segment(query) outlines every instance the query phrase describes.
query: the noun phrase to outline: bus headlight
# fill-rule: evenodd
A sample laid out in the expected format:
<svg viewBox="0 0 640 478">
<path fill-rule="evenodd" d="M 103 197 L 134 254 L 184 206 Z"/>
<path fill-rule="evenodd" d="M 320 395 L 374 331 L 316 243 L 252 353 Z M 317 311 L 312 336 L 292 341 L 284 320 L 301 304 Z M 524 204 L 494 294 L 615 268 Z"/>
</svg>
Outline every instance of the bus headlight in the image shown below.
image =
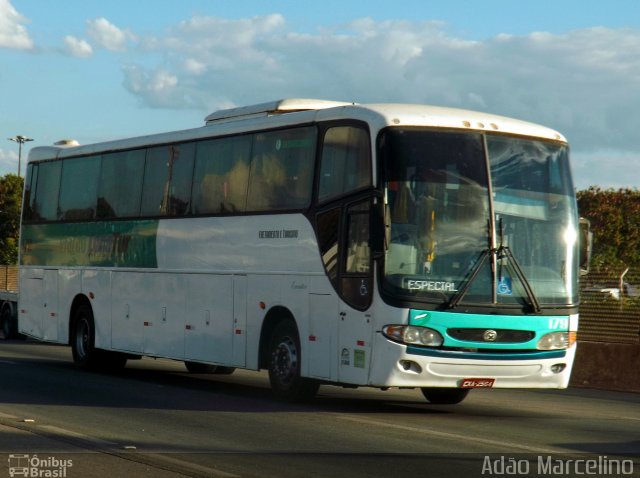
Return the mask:
<svg viewBox="0 0 640 478">
<path fill-rule="evenodd" d="M 400 325 L 387 325 L 382 328 L 383 335 L 391 340 L 407 344 L 429 346 L 436 347 L 441 346 L 443 342 L 443 338 L 441 334 L 435 330 L 429 328 Z"/>
<path fill-rule="evenodd" d="M 572 346 L 576 340 L 576 332 L 553 332 L 544 335 L 537 341 L 537 350 L 555 350 L 566 349 Z"/>
</svg>

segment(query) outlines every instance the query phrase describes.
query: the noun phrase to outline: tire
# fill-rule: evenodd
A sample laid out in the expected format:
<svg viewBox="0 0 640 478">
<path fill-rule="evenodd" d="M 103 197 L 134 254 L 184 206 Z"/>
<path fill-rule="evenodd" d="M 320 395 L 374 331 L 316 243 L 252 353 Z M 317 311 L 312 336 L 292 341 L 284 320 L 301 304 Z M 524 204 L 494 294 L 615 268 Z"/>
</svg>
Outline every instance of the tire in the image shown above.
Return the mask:
<svg viewBox="0 0 640 478">
<path fill-rule="evenodd" d="M 93 315 L 91 308 L 86 305 L 81 305 L 75 312 L 73 319 L 73 324 L 71 336 L 71 342 L 73 359 L 76 364 L 82 368 L 91 368 L 95 365 L 97 354 L 95 347 L 95 329 Z"/>
<path fill-rule="evenodd" d="M 431 404 L 442 405 L 451 405 L 461 403 L 467 396 L 470 390 L 469 389 L 453 388 L 430 388 L 426 387 L 420 389 L 423 395 Z"/>
<path fill-rule="evenodd" d="M 188 361 L 184 361 L 185 366 L 190 373 L 209 374 L 215 373 L 217 369 L 216 365 L 207 364 L 203 363 Z"/>
<path fill-rule="evenodd" d="M 317 381 L 301 377 L 301 350 L 298 332 L 293 321 L 288 320 L 279 323 L 274 329 L 269 342 L 269 363 L 268 370 L 271 387 L 276 397 L 289 402 L 301 402 L 311 400 L 316 394 L 320 385 Z"/>
<path fill-rule="evenodd" d="M 80 368 L 93 371 L 116 371 L 125 367 L 128 358 L 127 355 L 120 353 L 107 351 L 95 348 L 95 326 L 93 314 L 91 307 L 86 304 L 82 304 L 77 308 L 73 317 L 73 324 L 71 332 L 71 341 L 73 360 Z"/>
<path fill-rule="evenodd" d="M 12 315 L 10 307 L 6 306 L 2 311 L 0 318 L 2 325 L 2 330 L 5 340 L 12 339 L 17 337 L 17 326 L 16 321 Z"/>
</svg>

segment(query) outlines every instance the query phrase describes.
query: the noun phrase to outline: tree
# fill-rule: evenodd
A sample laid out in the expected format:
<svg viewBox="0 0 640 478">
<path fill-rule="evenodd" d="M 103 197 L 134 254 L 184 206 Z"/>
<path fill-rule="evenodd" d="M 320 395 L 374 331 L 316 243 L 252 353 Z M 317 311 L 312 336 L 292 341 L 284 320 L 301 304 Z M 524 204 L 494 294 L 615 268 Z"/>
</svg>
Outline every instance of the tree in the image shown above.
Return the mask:
<svg viewBox="0 0 640 478">
<path fill-rule="evenodd" d="M 580 215 L 590 220 L 593 234 L 593 242 L 592 265 L 597 270 L 610 270 L 623 268 L 627 266 L 640 265 L 640 191 L 636 189 L 603 190 L 593 186 L 586 190 L 577 192 L 578 206 Z"/>
<path fill-rule="evenodd" d="M 8 174 L 0 179 L 0 265 L 16 265 L 18 258 L 19 230 L 23 185 L 23 179 L 16 175 L 12 174 Z"/>
</svg>

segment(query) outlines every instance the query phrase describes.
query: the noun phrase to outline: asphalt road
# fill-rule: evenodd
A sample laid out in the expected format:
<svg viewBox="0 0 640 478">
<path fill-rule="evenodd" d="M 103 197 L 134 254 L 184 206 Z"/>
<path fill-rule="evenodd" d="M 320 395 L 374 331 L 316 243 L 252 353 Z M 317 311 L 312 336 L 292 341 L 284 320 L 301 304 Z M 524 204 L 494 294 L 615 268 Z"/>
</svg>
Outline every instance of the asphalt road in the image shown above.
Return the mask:
<svg viewBox="0 0 640 478">
<path fill-rule="evenodd" d="M 68 347 L 17 341 L 0 341 L 0 476 L 19 476 L 106 477 L 176 477 L 181 476 L 244 477 L 445 477 L 506 476 L 640 476 L 640 395 L 582 389 L 547 391 L 477 390 L 459 406 L 437 406 L 426 403 L 418 390 L 353 390 L 322 385 L 317 399 L 305 405 L 291 405 L 272 399 L 265 373 L 238 371 L 230 376 L 190 375 L 181 362 L 147 359 L 132 361 L 118 375 L 90 373 L 75 369 Z"/>
</svg>

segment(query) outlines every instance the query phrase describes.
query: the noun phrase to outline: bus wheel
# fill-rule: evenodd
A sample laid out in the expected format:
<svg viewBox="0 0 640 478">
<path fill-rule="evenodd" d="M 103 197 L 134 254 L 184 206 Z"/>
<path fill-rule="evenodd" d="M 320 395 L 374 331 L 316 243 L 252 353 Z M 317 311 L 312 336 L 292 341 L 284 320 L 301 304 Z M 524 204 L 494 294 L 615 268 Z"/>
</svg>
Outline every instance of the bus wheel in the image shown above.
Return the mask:
<svg viewBox="0 0 640 478">
<path fill-rule="evenodd" d="M 203 363 L 188 361 L 184 361 L 185 366 L 190 373 L 209 374 L 215 373 L 217 369 L 216 365 L 207 364 Z"/>
<path fill-rule="evenodd" d="M 97 353 L 94 347 L 95 339 L 95 331 L 93 315 L 91 308 L 86 305 L 81 305 L 76 311 L 74 317 L 71 341 L 73 358 L 75 363 L 84 368 L 89 368 L 95 365 Z"/>
<path fill-rule="evenodd" d="M 463 401 L 469 393 L 469 389 L 451 388 L 430 388 L 426 387 L 421 389 L 421 392 L 428 401 L 433 404 L 445 405 L 450 404 L 457 404 Z"/>
<path fill-rule="evenodd" d="M 2 331 L 5 339 L 11 339 L 16 337 L 17 333 L 17 329 L 15 321 L 12 315 L 9 307 L 5 307 L 2 312 L 0 319 L 2 323 Z"/>
<path fill-rule="evenodd" d="M 84 304 L 79 306 L 75 313 L 71 333 L 71 342 L 73 359 L 76 364 L 82 368 L 89 370 L 106 371 L 115 371 L 123 368 L 126 364 L 128 358 L 126 354 L 101 350 L 95 348 L 95 327 L 93 313 L 90 306 Z"/>
<path fill-rule="evenodd" d="M 291 321 L 283 321 L 276 326 L 272 334 L 269 346 L 270 357 L 268 370 L 271 387 L 275 395 L 279 398 L 291 402 L 299 402 L 312 399 L 318 391 L 319 383 L 314 380 L 301 377 L 301 352 L 299 337 L 295 324 Z"/>
</svg>

